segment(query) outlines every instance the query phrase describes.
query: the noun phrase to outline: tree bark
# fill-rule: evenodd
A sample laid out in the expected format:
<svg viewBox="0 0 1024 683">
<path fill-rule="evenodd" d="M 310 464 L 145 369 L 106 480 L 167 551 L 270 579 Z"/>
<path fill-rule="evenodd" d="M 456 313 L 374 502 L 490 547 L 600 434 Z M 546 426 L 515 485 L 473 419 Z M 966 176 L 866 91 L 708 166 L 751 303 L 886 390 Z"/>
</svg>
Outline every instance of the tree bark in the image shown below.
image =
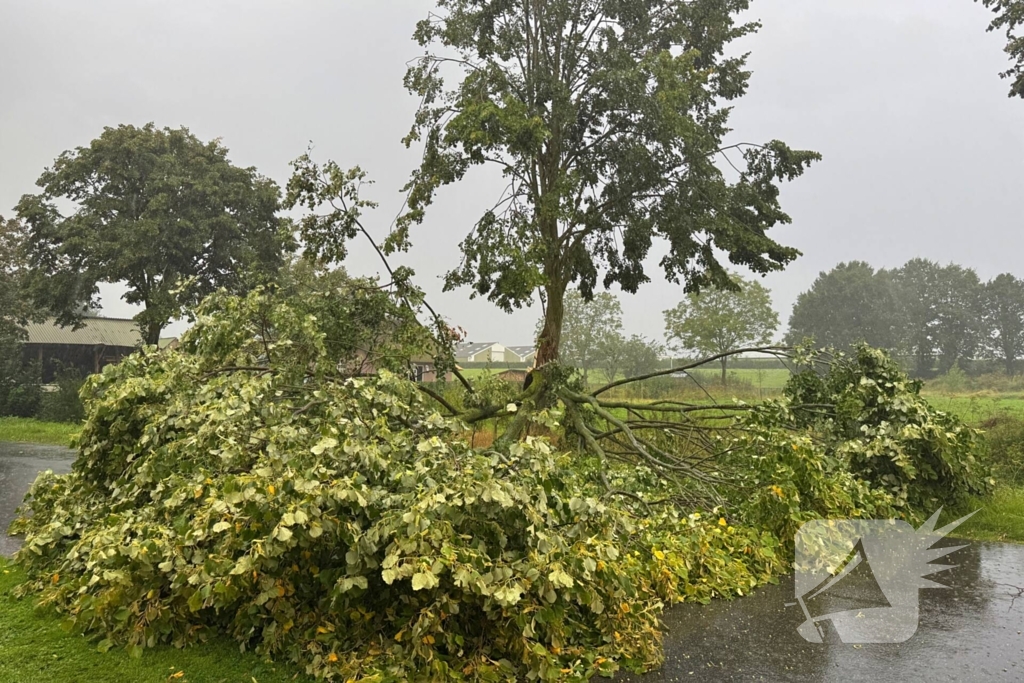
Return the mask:
<svg viewBox="0 0 1024 683">
<path fill-rule="evenodd" d="M 727 380 L 727 358 L 723 357 L 721 360 L 721 383 L 723 388 L 727 387 L 726 386 Z"/>
<path fill-rule="evenodd" d="M 557 281 L 552 281 L 545 287 L 546 297 L 546 307 L 544 325 L 538 340 L 538 348 L 536 358 L 536 366 L 539 367 L 559 359 L 559 353 L 560 339 L 564 315 L 564 303 L 565 285 Z"/>
<path fill-rule="evenodd" d="M 144 341 L 146 345 L 158 345 L 163 326 L 156 323 L 148 323 L 143 330 Z"/>
</svg>

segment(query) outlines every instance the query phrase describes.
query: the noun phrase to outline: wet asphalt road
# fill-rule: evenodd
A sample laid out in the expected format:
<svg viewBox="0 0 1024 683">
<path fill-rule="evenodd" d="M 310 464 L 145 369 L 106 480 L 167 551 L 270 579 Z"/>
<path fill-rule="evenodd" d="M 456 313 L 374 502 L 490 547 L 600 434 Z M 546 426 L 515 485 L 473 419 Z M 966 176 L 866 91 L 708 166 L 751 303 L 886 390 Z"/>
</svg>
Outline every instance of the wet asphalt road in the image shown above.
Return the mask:
<svg viewBox="0 0 1024 683">
<path fill-rule="evenodd" d="M 989 681 L 1024 682 L 1024 545 L 973 543 L 941 561 L 959 566 L 933 577 L 952 588 L 921 590 L 919 631 L 904 644 L 843 644 L 834 632 L 827 633 L 824 644 L 811 644 L 802 639 L 796 629 L 805 618 L 799 607 L 785 605 L 794 602 L 793 577 L 783 577 L 778 585 L 766 587 L 747 597 L 728 602 L 717 600 L 706 606 L 683 605 L 666 612 L 665 663 L 661 670 L 642 676 L 617 676 L 616 683 L 636 683 L 764 681 L 783 683 L 855 683 Z M 47 469 L 65 473 L 70 468 L 73 452 L 59 447 L 0 443 L 0 554 L 10 556 L 20 543 L 5 533 L 14 512 L 37 473 Z"/>
<path fill-rule="evenodd" d="M 750 596 L 729 602 L 716 601 L 707 606 L 683 605 L 666 612 L 665 665 L 661 670 L 642 676 L 618 676 L 615 682 L 644 683 L 727 681 L 882 683 L 894 682 L 1024 681 L 1024 589 L 1024 553 L 1024 545 L 973 543 L 942 560 L 960 566 L 932 577 L 952 588 L 920 590 L 920 618 L 917 633 L 905 643 L 852 645 L 841 642 L 834 631 L 828 632 L 824 643 L 808 643 L 796 632 L 804 617 L 799 606 L 785 606 L 795 600 L 792 576 L 783 578 L 778 585 L 765 587 Z"/>
<path fill-rule="evenodd" d="M 0 443 L 0 555 L 10 557 L 20 546 L 20 539 L 9 537 L 6 532 L 17 508 L 38 473 L 49 469 L 61 473 L 69 471 L 75 453 L 69 449 L 61 447 L 29 444 Z"/>
</svg>

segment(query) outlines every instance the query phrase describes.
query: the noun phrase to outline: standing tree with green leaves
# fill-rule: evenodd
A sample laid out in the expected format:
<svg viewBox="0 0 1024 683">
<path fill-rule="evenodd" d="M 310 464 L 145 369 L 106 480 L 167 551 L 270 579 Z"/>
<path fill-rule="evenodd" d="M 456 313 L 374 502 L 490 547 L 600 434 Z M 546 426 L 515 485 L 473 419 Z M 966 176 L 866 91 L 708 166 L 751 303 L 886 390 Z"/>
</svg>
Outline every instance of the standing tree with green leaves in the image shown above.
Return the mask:
<svg viewBox="0 0 1024 683">
<path fill-rule="evenodd" d="M 27 271 L 26 265 L 22 257 L 26 237 L 24 225 L 16 219 L 6 219 L 0 215 L 0 334 L 4 334 L 22 326 L 28 319 L 31 309 L 22 289 L 22 284 Z"/>
<path fill-rule="evenodd" d="M 728 354 L 744 347 L 768 345 L 779 324 L 779 316 L 772 307 L 770 291 L 755 281 L 747 281 L 737 275 L 731 274 L 734 289 L 712 290 L 700 293 L 691 293 L 674 308 L 664 312 L 667 338 L 680 349 L 707 355 L 723 355 L 720 360 L 722 385 L 726 385 Z"/>
<path fill-rule="evenodd" d="M 661 359 L 664 349 L 662 345 L 641 335 L 634 334 L 630 338 L 623 341 L 623 364 L 625 372 L 632 377 L 639 376 L 654 372 L 661 366 Z"/>
<path fill-rule="evenodd" d="M 794 150 L 778 140 L 761 145 L 726 141 L 730 111 L 747 89 L 750 75 L 744 55 L 736 55 L 731 43 L 758 30 L 757 22 L 737 22 L 749 0 L 438 0 L 438 11 L 419 23 L 415 37 L 428 52 L 407 71 L 406 86 L 422 101 L 406 143 L 423 142 L 423 160 L 408 184 L 408 207 L 385 245 L 389 250 L 408 248 L 410 226 L 421 222 L 439 187 L 460 181 L 474 166 L 493 165 L 502 171 L 508 185 L 461 244 L 463 263 L 447 275 L 446 288 L 469 286 L 508 312 L 530 302 L 538 293 L 544 308 L 544 323 L 539 335 L 537 361 L 542 366 L 559 358 L 568 288 L 576 287 L 585 299 L 591 299 L 599 282 L 632 293 L 651 278 L 643 266 L 657 240 L 668 246 L 660 264 L 667 278 L 693 294 L 710 287 L 734 288 L 719 255 L 760 274 L 783 268 L 800 254 L 767 236 L 773 226 L 791 221 L 779 204 L 779 183 L 799 177 L 819 154 Z M 721 170 L 727 163 L 739 171 L 731 178 Z"/>
<path fill-rule="evenodd" d="M 34 415 L 40 401 L 38 366 L 25 363 L 23 357 L 23 344 L 26 338 L 24 326 L 33 316 L 33 311 L 23 292 L 23 283 L 27 270 L 22 257 L 25 234 L 24 225 L 15 219 L 6 220 L 0 215 L 0 416 L 11 415 L 26 417 Z"/>
<path fill-rule="evenodd" d="M 986 334 L 984 335 L 986 347 L 999 359 L 1003 361 L 1007 376 L 1013 376 L 1016 371 L 1016 362 L 1024 353 L 1024 282 L 1008 273 L 1003 273 L 984 285 L 983 296 L 983 317 Z"/>
<path fill-rule="evenodd" d="M 1019 31 L 1024 25 L 1024 0 L 981 0 L 982 4 L 993 11 L 996 15 L 989 27 L 988 31 L 1004 31 L 1008 41 L 1005 50 L 1014 64 L 1011 68 L 1000 74 L 1003 78 L 1011 80 L 1010 97 L 1024 97 L 1024 35 L 1020 35 Z"/>
<path fill-rule="evenodd" d="M 607 292 L 597 293 L 592 300 L 586 300 L 578 291 L 571 291 L 566 294 L 561 347 L 561 362 L 579 368 L 583 374 L 584 384 L 589 380 L 589 371 L 600 366 L 602 355 L 616 339 L 621 337 L 622 319 L 622 309 L 617 296 Z M 537 330 L 539 335 L 542 330 L 545 322 L 542 318 L 538 323 Z"/>
<path fill-rule="evenodd" d="M 37 179 L 43 193 L 23 196 L 16 209 L 29 228 L 26 243 L 28 264 L 32 271 L 27 283 L 36 305 L 56 317 L 60 325 L 76 324 L 84 307 L 96 304 L 99 283 L 123 283 L 129 288 L 124 300 L 145 307 L 136 318 L 146 344 L 157 344 L 162 329 L 210 293 L 224 287 L 236 293 L 273 275 L 283 262 L 282 254 L 293 242 L 288 223 L 277 216 L 281 194 L 276 184 L 250 168 L 239 168 L 228 161 L 228 150 L 217 140 L 205 144 L 186 129 L 158 129 L 152 123 L 140 128 L 129 124 L 107 129 L 88 146 L 65 152 Z M 65 216 L 57 207 L 57 199 L 73 202 L 74 210 Z"/>
<path fill-rule="evenodd" d="M 884 270 L 877 271 L 865 262 L 854 261 L 839 264 L 830 271 L 820 273 L 810 289 L 800 294 L 794 306 L 786 339 L 788 344 L 795 346 L 810 338 L 820 345 L 850 350 L 863 341 L 877 348 L 894 349 L 897 345 L 899 325 L 890 273 Z"/>
<path fill-rule="evenodd" d="M 926 259 L 917 258 L 909 261 L 899 269 L 893 271 L 893 281 L 896 298 L 896 314 L 902 334 L 901 346 L 904 352 L 915 358 L 916 374 L 920 377 L 928 377 L 934 373 L 935 360 L 938 360 L 938 372 L 945 373 L 959 362 L 973 359 L 982 339 L 981 300 L 981 283 L 976 273 L 971 269 L 954 264 L 943 266 Z"/>
</svg>

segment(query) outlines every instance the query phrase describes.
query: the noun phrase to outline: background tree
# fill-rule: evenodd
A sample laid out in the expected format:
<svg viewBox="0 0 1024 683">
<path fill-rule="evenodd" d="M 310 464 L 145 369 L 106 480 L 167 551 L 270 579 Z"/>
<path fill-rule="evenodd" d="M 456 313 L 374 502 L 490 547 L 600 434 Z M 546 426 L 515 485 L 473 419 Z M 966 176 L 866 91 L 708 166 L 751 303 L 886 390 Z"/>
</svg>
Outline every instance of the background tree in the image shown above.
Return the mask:
<svg viewBox="0 0 1024 683">
<path fill-rule="evenodd" d="M 894 349 L 897 345 L 898 322 L 895 317 L 896 308 L 890 273 L 884 270 L 876 271 L 867 263 L 855 261 L 839 264 L 829 272 L 821 272 L 809 290 L 799 295 L 790 319 L 787 343 L 795 346 L 807 338 L 813 338 L 818 345 L 849 349 L 862 342 L 878 348 Z"/>
<path fill-rule="evenodd" d="M 983 296 L 983 317 L 986 333 L 984 337 L 985 346 L 998 358 L 1002 360 L 1007 376 L 1014 376 L 1016 360 L 1024 354 L 1024 282 L 1005 272 L 984 285 Z"/>
<path fill-rule="evenodd" d="M 282 270 L 276 284 L 275 298 L 286 301 L 300 315 L 313 316 L 324 335 L 325 360 L 334 365 L 342 375 L 351 376 L 371 374 L 384 369 L 403 375 L 411 373 L 410 359 L 429 354 L 434 350 L 429 329 L 419 323 L 414 309 L 404 305 L 389 289 L 388 283 L 380 283 L 374 278 L 353 278 L 342 268 L 331 269 L 307 259 L 292 259 Z"/>
<path fill-rule="evenodd" d="M 460 181 L 473 165 L 495 164 L 509 182 L 493 208 L 485 212 L 462 243 L 463 263 L 447 275 L 446 288 L 467 285 L 507 311 L 530 302 L 538 291 L 545 308 L 536 360 L 542 365 L 559 357 L 567 288 L 574 282 L 585 300 L 592 297 L 599 280 L 632 293 L 650 279 L 643 266 L 656 239 L 668 243 L 660 263 L 667 278 L 693 294 L 709 286 L 733 287 L 719 255 L 759 273 L 781 269 L 799 254 L 768 237 L 768 229 L 790 220 L 779 205 L 779 183 L 799 176 L 819 154 L 793 150 L 779 140 L 757 145 L 724 143 L 732 106 L 747 90 L 750 71 L 729 43 L 757 31 L 758 23 L 737 23 L 736 16 L 748 8 L 748 0 L 560 0 L 509 2 L 438 0 L 438 11 L 418 24 L 415 37 L 428 52 L 407 71 L 406 86 L 422 100 L 407 142 L 424 142 L 423 161 L 409 182 L 408 208 L 388 242 L 388 249 L 407 249 L 410 225 L 420 222 L 438 187 Z M 734 165 L 739 175 L 728 179 L 716 163 Z M 447 87 L 443 76 L 463 75 L 457 86 Z"/>
<path fill-rule="evenodd" d="M 936 351 L 935 330 L 935 302 L 932 294 L 938 286 L 938 265 L 928 260 L 917 258 L 909 261 L 903 266 L 893 272 L 894 291 L 896 298 L 895 316 L 900 322 L 899 348 L 901 353 L 913 358 L 913 373 L 918 377 L 929 377 L 933 372 Z"/>
<path fill-rule="evenodd" d="M 277 271 L 282 263 L 282 251 L 291 244 L 290 230 L 278 215 L 280 188 L 251 168 L 239 168 L 228 162 L 228 150 L 218 141 L 203 143 L 186 129 L 158 129 L 149 124 L 141 128 L 129 125 L 108 128 L 88 146 L 65 152 L 37 179 L 43 193 L 23 196 L 16 210 L 28 225 L 27 256 L 32 273 L 28 280 L 34 302 L 65 324 L 77 323 L 84 305 L 95 305 L 99 282 L 124 283 L 129 288 L 124 300 L 145 307 L 136 319 L 146 343 L 155 344 L 167 323 L 219 287 L 237 292 Z M 65 217 L 56 206 L 56 199 L 72 201 L 75 209 Z"/>
<path fill-rule="evenodd" d="M 648 374 L 657 370 L 661 364 L 661 359 L 664 349 L 662 345 L 641 335 L 633 335 L 628 339 L 623 341 L 622 349 L 623 353 L 623 368 L 628 376 L 635 377 Z"/>
<path fill-rule="evenodd" d="M 938 269 L 937 287 L 933 290 L 935 317 L 935 335 L 939 357 L 939 371 L 944 374 L 955 365 L 974 358 L 982 341 L 982 284 L 974 270 L 953 264 Z"/>
<path fill-rule="evenodd" d="M 969 360 L 974 357 L 981 341 L 981 282 L 974 271 L 954 264 L 943 266 L 925 259 L 913 259 L 893 273 L 897 301 L 896 310 L 903 331 L 902 350 L 915 358 L 916 374 L 921 377 L 928 377 L 933 373 L 936 359 L 939 373 L 945 373 L 959 361 Z"/>
<path fill-rule="evenodd" d="M 38 365 L 24 363 L 23 344 L 27 337 L 23 325 L 34 315 L 23 293 L 23 282 L 26 272 L 25 265 L 21 257 L 25 236 L 24 226 L 16 219 L 6 220 L 0 215 L 0 415 L 34 416 L 40 401 Z"/>
<path fill-rule="evenodd" d="M 730 274 L 735 289 L 712 290 L 690 294 L 674 308 L 664 312 L 667 337 L 670 343 L 674 341 L 679 349 L 710 355 L 724 354 L 741 348 L 769 344 L 779 324 L 779 317 L 772 307 L 770 291 L 755 281 L 747 281 L 735 274 Z M 727 356 L 721 359 L 721 384 L 726 385 Z"/>
<path fill-rule="evenodd" d="M 569 291 L 565 298 L 561 353 L 561 360 L 566 363 L 582 370 L 585 383 L 589 378 L 589 371 L 601 366 L 602 355 L 610 350 L 614 350 L 617 338 L 621 338 L 622 312 L 620 302 L 616 296 L 607 292 L 598 293 L 589 302 L 577 291 Z M 537 333 L 540 334 L 545 322 L 543 318 L 537 324 Z"/>
<path fill-rule="evenodd" d="M 26 228 L 18 219 L 6 219 L 0 214 L 0 329 L 21 328 L 33 315 L 33 309 L 24 292 L 24 283 L 28 270 L 24 257 L 24 247 L 26 240 Z"/>
<path fill-rule="evenodd" d="M 981 0 L 982 4 L 992 10 L 996 15 L 989 27 L 989 31 L 1001 30 L 1005 32 L 1008 42 L 1005 50 L 1015 64 L 1010 69 L 1002 73 L 1002 77 L 1011 80 L 1010 96 L 1024 97 L 1024 35 L 1019 35 L 1019 30 L 1024 24 L 1024 0 Z"/>
<path fill-rule="evenodd" d="M 613 382 L 620 372 L 624 370 L 626 358 L 628 340 L 619 332 L 605 336 L 600 343 L 597 355 L 597 366 L 602 370 L 607 382 Z"/>
</svg>

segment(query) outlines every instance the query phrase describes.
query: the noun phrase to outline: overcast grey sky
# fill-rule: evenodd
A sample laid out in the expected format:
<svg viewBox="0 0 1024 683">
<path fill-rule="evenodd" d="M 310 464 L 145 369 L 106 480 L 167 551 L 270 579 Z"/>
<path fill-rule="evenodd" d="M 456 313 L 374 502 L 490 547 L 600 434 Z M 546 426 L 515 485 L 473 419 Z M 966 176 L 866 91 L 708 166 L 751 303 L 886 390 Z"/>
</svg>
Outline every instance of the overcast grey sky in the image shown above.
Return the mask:
<svg viewBox="0 0 1024 683">
<path fill-rule="evenodd" d="M 974 267 L 984 279 L 1006 271 L 1024 277 L 1024 241 L 1020 204 L 1024 191 L 1024 101 L 1008 99 L 1002 36 L 985 33 L 989 14 L 970 0 L 754 0 L 751 15 L 763 20 L 763 30 L 740 46 L 752 52 L 753 85 L 734 113 L 735 140 L 762 142 L 778 137 L 795 147 L 819 150 L 826 158 L 783 193 L 784 204 L 795 223 L 775 230 L 775 237 L 805 253 L 789 270 L 765 278 L 784 323 L 798 294 L 839 261 L 861 259 L 878 266 L 896 266 L 915 256 Z M 431 8 L 431 0 L 178 0 L 174 3 L 137 0 L 0 0 L 0 213 L 7 215 L 22 194 L 35 191 L 34 181 L 61 151 L 89 143 L 108 124 L 187 126 L 202 139 L 222 138 L 236 164 L 253 165 L 283 185 L 289 175 L 288 163 L 313 143 L 316 157 L 364 167 L 377 182 L 369 194 L 383 205 L 368 221 L 383 233 L 401 203 L 398 191 L 418 157 L 400 144 L 416 105 L 400 84 L 407 61 L 420 52 L 410 37 L 415 23 Z M 470 301 L 466 291 L 442 294 L 438 276 L 458 262 L 456 246 L 499 186 L 493 178 L 479 177 L 445 190 L 414 237 L 415 249 L 403 261 L 414 267 L 435 308 L 469 331 L 471 340 L 530 344 L 539 308 L 506 315 L 484 300 Z M 678 302 L 680 289 L 663 281 L 652 262 L 654 281 L 635 296 L 621 294 L 628 330 L 659 338 L 663 335 L 662 311 Z M 103 288 L 106 314 L 132 315 L 115 288 Z M 355 273 L 373 273 L 379 267 L 362 248 L 346 264 Z"/>
</svg>

